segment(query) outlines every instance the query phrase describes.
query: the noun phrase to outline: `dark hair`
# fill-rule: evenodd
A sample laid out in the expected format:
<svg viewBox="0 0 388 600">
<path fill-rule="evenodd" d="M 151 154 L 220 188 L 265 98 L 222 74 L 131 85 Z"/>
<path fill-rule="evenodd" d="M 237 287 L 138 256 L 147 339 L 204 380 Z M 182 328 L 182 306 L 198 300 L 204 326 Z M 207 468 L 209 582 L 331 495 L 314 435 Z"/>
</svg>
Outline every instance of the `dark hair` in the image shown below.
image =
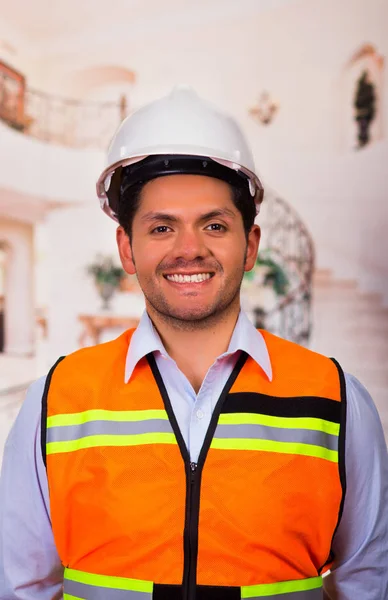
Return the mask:
<svg viewBox="0 0 388 600">
<path fill-rule="evenodd" d="M 117 217 L 120 224 L 130 239 L 132 235 L 132 228 L 134 217 L 139 207 L 141 199 L 141 193 L 146 182 L 140 182 L 130 187 L 121 195 L 119 200 Z M 230 186 L 232 191 L 232 199 L 236 208 L 238 209 L 242 216 L 245 234 L 247 239 L 250 230 L 254 223 L 256 215 L 256 208 L 255 203 L 250 193 L 248 188 L 243 188 L 234 186 Z"/>
</svg>

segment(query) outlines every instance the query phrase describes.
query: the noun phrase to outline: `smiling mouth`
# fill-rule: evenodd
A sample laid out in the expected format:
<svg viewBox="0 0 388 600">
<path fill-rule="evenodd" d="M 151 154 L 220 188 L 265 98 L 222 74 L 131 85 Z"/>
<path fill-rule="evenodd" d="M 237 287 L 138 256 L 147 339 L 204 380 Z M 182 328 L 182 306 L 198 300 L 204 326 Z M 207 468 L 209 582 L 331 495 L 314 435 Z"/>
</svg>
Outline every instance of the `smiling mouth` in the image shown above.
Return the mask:
<svg viewBox="0 0 388 600">
<path fill-rule="evenodd" d="M 206 273 L 198 273 L 189 275 L 179 274 L 163 275 L 167 280 L 176 283 L 201 283 L 210 279 L 214 276 L 214 273 L 204 272 Z"/>
</svg>

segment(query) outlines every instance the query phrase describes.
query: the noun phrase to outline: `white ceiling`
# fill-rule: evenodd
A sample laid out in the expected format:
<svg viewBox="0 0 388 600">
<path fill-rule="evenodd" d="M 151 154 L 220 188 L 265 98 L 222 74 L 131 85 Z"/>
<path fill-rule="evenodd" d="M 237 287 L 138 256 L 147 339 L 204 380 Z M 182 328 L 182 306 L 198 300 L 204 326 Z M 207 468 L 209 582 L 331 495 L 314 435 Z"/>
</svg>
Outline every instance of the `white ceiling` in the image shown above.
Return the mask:
<svg viewBox="0 0 388 600">
<path fill-rule="evenodd" d="M 51 51 L 60 51 L 62 46 L 68 45 L 70 40 L 79 41 L 86 36 L 110 32 L 113 40 L 116 27 L 128 29 L 128 36 L 150 29 L 154 30 L 159 27 L 165 29 L 189 23 L 207 23 L 239 15 L 248 15 L 275 8 L 292 0 L 112 0 L 32 0 L 0 0 L 0 12 L 3 23 L 2 29 L 6 31 L 3 24 L 7 24 L 26 41 L 32 44 L 31 51 L 41 52 L 49 47 Z"/>
</svg>

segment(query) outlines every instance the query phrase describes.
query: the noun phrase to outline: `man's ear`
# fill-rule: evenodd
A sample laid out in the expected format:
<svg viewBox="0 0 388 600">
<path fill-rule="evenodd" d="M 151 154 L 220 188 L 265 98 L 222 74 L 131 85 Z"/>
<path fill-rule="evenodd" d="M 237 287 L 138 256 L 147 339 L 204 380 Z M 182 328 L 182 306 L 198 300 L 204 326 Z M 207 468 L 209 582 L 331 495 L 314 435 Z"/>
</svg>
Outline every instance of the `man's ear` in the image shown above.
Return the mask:
<svg viewBox="0 0 388 600">
<path fill-rule="evenodd" d="M 119 254 L 123 269 L 129 274 L 132 275 L 136 273 L 136 269 L 129 237 L 121 225 L 116 229 L 116 238 Z"/>
<path fill-rule="evenodd" d="M 261 230 L 258 225 L 254 224 L 251 229 L 248 235 L 247 246 L 247 250 L 245 263 L 244 270 L 249 271 L 254 267 L 257 257 L 258 251 L 261 235 Z"/>
</svg>

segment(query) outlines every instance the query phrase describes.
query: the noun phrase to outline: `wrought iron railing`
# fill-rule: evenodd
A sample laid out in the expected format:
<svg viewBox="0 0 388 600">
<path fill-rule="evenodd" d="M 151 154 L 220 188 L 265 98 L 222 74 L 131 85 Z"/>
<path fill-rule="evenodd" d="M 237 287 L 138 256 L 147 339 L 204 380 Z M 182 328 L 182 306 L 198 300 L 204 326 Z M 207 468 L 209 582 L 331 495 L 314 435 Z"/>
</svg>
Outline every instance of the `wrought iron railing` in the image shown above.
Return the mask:
<svg viewBox="0 0 388 600">
<path fill-rule="evenodd" d="M 106 148 L 114 132 L 128 111 L 125 95 L 117 102 L 84 102 L 52 95 L 24 87 L 24 79 L 18 80 L 5 73 L 0 72 L 0 118 L 10 126 L 35 138 L 52 143 L 75 148 Z"/>
<path fill-rule="evenodd" d="M 286 202 L 269 191 L 265 197 L 257 222 L 261 226 L 262 236 L 260 247 L 269 251 L 272 258 L 282 269 L 288 278 L 289 285 L 287 293 L 283 296 L 278 296 L 272 307 L 268 309 L 261 307 L 259 300 L 253 308 L 253 312 L 257 327 L 262 327 L 280 336 L 300 344 L 307 345 L 310 337 L 312 326 L 311 304 L 312 300 L 312 279 L 315 259 L 314 246 L 311 236 L 295 210 Z M 255 295 L 253 290 L 250 294 L 254 304 Z"/>
</svg>

